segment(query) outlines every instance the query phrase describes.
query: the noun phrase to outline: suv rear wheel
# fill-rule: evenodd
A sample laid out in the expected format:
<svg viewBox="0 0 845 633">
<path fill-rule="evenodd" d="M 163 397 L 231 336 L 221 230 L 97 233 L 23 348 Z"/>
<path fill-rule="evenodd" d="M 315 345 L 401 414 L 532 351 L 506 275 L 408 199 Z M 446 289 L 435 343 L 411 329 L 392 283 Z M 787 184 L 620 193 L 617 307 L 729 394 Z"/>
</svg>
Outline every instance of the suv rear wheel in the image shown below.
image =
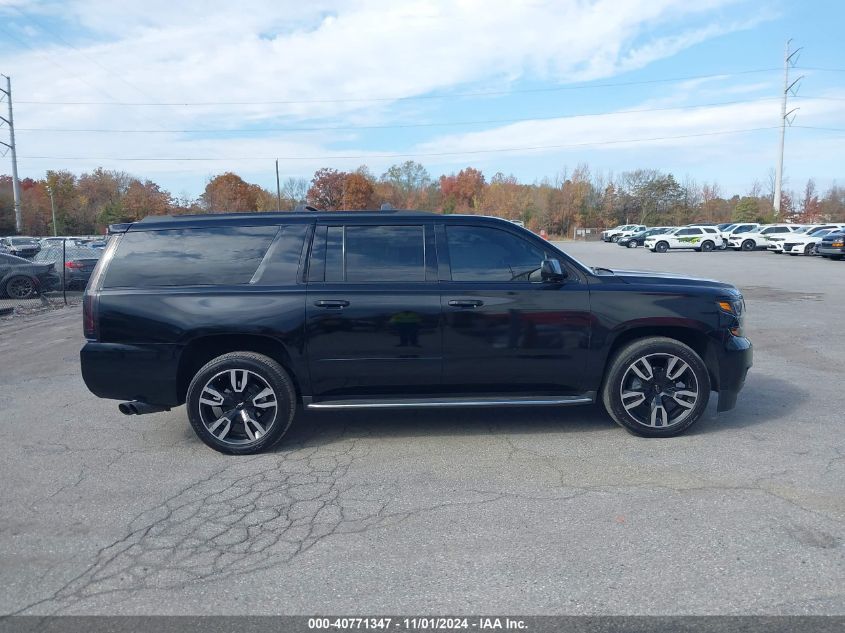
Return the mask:
<svg viewBox="0 0 845 633">
<path fill-rule="evenodd" d="M 649 437 L 670 437 L 681 433 L 697 421 L 706 409 L 711 389 L 708 371 L 703 361 L 690 347 L 676 340 L 663 337 L 649 337 L 632 342 L 618 351 L 610 362 L 602 392 L 604 406 L 614 421 L 634 434 Z"/>
<path fill-rule="evenodd" d="M 707 240 L 702 243 L 700 250 L 704 252 L 709 252 L 713 251 L 715 246 L 714 242 Z"/>
<path fill-rule="evenodd" d="M 296 408 L 295 392 L 292 381 L 282 366 L 267 356 L 251 352 L 233 352 L 217 357 L 202 367 L 192 380 L 187 393 L 186 406 L 190 422 L 195 432 L 204 443 L 218 451 L 231 454 L 253 454 L 269 449 L 282 439 L 292 422 Z"/>
</svg>

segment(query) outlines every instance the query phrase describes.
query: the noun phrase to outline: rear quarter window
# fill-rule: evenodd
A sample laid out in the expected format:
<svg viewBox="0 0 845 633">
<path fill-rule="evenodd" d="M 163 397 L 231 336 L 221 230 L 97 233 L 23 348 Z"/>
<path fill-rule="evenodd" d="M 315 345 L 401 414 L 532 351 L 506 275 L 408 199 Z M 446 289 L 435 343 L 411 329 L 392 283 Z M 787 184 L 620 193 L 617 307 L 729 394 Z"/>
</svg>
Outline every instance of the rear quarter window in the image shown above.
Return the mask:
<svg viewBox="0 0 845 633">
<path fill-rule="evenodd" d="M 128 287 L 138 288 L 199 285 L 235 285 L 249 283 L 262 261 L 276 233 L 280 230 L 278 226 L 260 226 L 256 227 L 221 227 L 194 229 L 172 229 L 156 231 L 131 231 L 124 235 L 105 275 L 103 288 Z"/>
</svg>

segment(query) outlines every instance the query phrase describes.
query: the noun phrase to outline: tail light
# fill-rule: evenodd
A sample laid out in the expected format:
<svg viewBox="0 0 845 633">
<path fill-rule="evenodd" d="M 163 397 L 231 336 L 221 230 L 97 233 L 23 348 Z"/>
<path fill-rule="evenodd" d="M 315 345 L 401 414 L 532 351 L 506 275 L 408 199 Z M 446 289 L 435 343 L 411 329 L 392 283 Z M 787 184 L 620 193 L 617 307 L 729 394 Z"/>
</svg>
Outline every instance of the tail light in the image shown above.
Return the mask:
<svg viewBox="0 0 845 633">
<path fill-rule="evenodd" d="M 71 260 L 65 263 L 65 267 L 69 269 L 73 269 L 77 270 L 83 268 L 83 266 L 81 262 Z"/>
<path fill-rule="evenodd" d="M 95 266 L 87 285 L 83 298 L 83 329 L 85 338 L 89 340 L 99 340 L 100 333 L 99 314 L 99 298 L 103 277 L 110 261 L 121 240 L 122 235 L 117 235 L 110 239 L 102 256 Z M 82 264 L 78 262 L 67 262 L 77 264 L 81 268 Z"/>
<path fill-rule="evenodd" d="M 85 338 L 89 340 L 96 340 L 98 339 L 97 294 L 86 292 L 83 298 L 83 329 Z"/>
</svg>

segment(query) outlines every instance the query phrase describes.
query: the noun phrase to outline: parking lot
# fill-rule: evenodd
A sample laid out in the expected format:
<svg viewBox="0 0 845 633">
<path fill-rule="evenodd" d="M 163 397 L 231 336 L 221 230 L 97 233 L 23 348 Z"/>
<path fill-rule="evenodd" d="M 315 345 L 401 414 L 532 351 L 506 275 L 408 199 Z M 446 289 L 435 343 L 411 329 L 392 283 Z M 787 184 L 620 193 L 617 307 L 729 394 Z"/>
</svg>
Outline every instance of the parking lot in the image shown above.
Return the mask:
<svg viewBox="0 0 845 633">
<path fill-rule="evenodd" d="M 845 438 L 845 361 L 842 318 L 845 306 L 845 262 L 753 252 L 650 252 L 606 243 L 565 243 L 564 249 L 588 265 L 673 272 L 734 282 L 744 293 L 748 310 L 747 331 L 755 346 L 755 363 L 735 410 L 716 416 L 714 397 L 707 416 L 683 436 L 664 440 L 638 439 L 615 425 L 597 408 L 300 414 L 286 440 L 271 454 L 237 458 L 213 452 L 194 437 L 183 410 L 132 418 L 119 415 L 116 404 L 89 395 L 79 375 L 81 316 L 78 306 L 0 322 L 0 400 L 5 438 L 0 445 L 0 614 L 477 613 L 572 614 L 845 614 Z"/>
</svg>

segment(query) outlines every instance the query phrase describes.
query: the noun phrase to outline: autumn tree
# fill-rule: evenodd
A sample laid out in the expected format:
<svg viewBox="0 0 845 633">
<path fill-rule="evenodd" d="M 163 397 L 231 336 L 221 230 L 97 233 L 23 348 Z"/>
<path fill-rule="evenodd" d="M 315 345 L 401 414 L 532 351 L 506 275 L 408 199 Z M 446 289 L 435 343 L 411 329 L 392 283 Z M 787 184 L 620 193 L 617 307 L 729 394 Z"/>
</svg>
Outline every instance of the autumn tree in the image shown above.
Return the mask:
<svg viewBox="0 0 845 633">
<path fill-rule="evenodd" d="M 172 197 L 168 192 L 163 190 L 155 183 L 149 180 L 142 181 L 132 178 L 123 199 L 123 219 L 114 221 L 136 221 L 150 215 L 165 215 L 169 213 L 173 205 Z"/>
<path fill-rule="evenodd" d="M 374 186 L 372 180 L 363 173 L 359 172 L 354 172 L 345 175 L 343 182 L 342 205 L 342 209 L 367 209 L 373 207 L 373 202 Z"/>
<path fill-rule="evenodd" d="M 315 172 L 314 176 L 311 181 L 311 185 L 307 193 L 307 199 L 308 203 L 320 209 L 332 211 L 340 209 L 343 205 L 344 183 L 347 174 L 331 168 L 322 168 Z"/>
<path fill-rule="evenodd" d="M 467 167 L 454 175 L 440 176 L 440 189 L 446 201 L 446 206 L 443 210 L 464 212 L 475 211 L 478 207 L 481 195 L 485 185 L 485 180 L 482 172 L 471 167 Z"/>
<path fill-rule="evenodd" d="M 248 183 L 239 176 L 231 172 L 226 172 L 209 180 L 200 199 L 205 210 L 212 213 L 221 212 L 255 211 L 259 210 L 259 198 L 263 190 L 257 185 Z"/>
</svg>

